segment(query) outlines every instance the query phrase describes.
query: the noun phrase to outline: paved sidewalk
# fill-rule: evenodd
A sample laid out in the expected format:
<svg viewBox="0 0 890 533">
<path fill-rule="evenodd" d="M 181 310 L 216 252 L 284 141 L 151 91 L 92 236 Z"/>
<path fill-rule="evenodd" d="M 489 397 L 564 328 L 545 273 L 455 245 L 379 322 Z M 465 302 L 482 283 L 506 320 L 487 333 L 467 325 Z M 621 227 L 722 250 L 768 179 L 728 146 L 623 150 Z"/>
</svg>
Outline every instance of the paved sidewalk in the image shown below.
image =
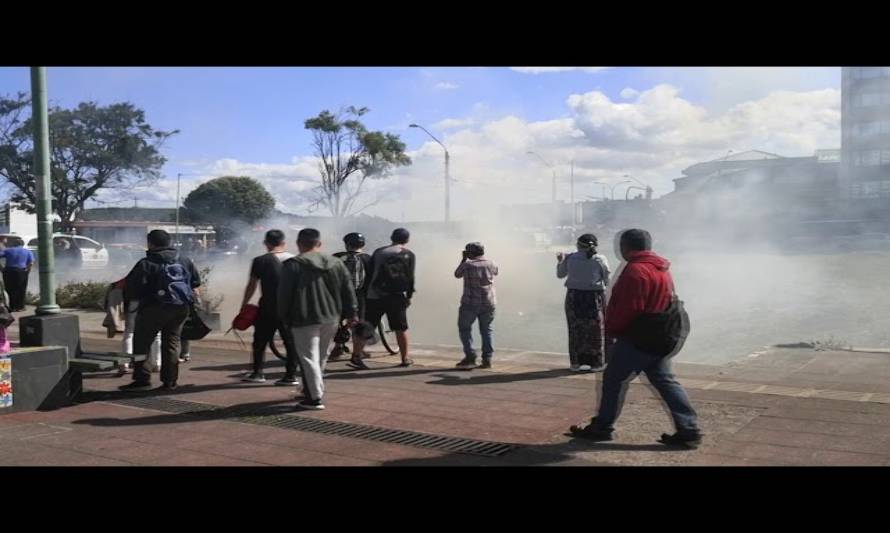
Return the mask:
<svg viewBox="0 0 890 533">
<path fill-rule="evenodd" d="M 119 393 L 116 388 L 130 379 L 109 374 L 89 376 L 83 403 L 55 411 L 0 415 L 0 465 L 575 465 L 890 465 L 890 355 L 883 353 L 819 352 L 799 349 L 769 350 L 726 366 L 678 364 L 677 369 L 700 415 L 706 443 L 699 451 L 676 451 L 655 443 L 659 434 L 673 430 L 666 412 L 645 383 L 635 381 L 630 390 L 614 442 L 597 444 L 575 441 L 563 434 L 570 425 L 590 418 L 596 399 L 596 375 L 568 373 L 565 355 L 514 351 L 496 354 L 494 370 L 457 371 L 451 367 L 461 356 L 456 347 L 422 346 L 413 355 L 418 364 L 408 369 L 396 367 L 398 357 L 375 357 L 368 361 L 371 371 L 353 371 L 342 362 L 330 363 L 327 379 L 327 411 L 294 413 L 294 388 L 242 383 L 238 379 L 246 368 L 247 353 L 234 342 L 216 339 L 193 344 L 193 361 L 181 367 L 180 389 L 172 393 Z M 490 456 L 449 451 L 434 445 L 456 439 L 516 445 L 511 451 Z M 403 432 L 412 445 L 376 441 L 363 426 Z M 120 342 L 87 332 L 83 341 L 87 350 L 114 351 Z M 273 358 L 267 376 L 275 379 L 284 372 L 281 363 Z M 139 396 L 140 407 L 128 399 Z"/>
</svg>

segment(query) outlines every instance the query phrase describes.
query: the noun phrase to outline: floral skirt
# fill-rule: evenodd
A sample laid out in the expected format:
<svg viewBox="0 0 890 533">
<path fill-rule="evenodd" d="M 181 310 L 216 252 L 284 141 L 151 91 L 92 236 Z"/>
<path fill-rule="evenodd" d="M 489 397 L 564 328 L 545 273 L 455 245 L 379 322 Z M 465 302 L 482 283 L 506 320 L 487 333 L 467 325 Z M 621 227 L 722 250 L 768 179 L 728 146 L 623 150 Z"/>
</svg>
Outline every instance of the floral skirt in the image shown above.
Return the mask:
<svg viewBox="0 0 890 533">
<path fill-rule="evenodd" d="M 602 366 L 604 362 L 605 345 L 604 338 L 604 293 L 600 291 L 589 291 L 570 289 L 566 293 L 565 309 L 568 328 L 570 365 L 590 365 L 595 367 Z"/>
</svg>

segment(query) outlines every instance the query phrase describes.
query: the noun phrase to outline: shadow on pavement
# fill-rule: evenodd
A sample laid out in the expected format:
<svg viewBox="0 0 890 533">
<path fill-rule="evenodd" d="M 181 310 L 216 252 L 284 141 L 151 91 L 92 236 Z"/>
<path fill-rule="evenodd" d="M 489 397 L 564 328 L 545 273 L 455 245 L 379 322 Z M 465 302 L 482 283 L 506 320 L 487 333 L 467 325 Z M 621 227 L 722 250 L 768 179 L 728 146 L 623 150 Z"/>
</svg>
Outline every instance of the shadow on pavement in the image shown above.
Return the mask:
<svg viewBox="0 0 890 533">
<path fill-rule="evenodd" d="M 477 375 L 470 377 L 461 377 L 449 374 L 440 375 L 438 381 L 429 381 L 428 384 L 441 385 L 478 385 L 508 383 L 552 378 L 570 375 L 574 374 L 566 369 L 552 369 L 550 370 L 538 371 L 514 374 L 501 374 L 493 373 L 482 375 Z M 471 373 L 469 371 L 456 371 L 465 374 Z"/>
<path fill-rule="evenodd" d="M 76 404 L 82 404 L 97 401 L 111 401 L 129 398 L 154 397 L 170 397 L 174 399 L 178 396 L 209 391 L 226 390 L 267 388 L 274 387 L 268 383 L 264 384 L 253 384 L 238 382 L 232 383 L 221 383 L 201 385 L 187 384 L 180 385 L 174 392 L 163 391 L 158 388 L 145 391 L 126 391 L 114 390 L 108 391 L 92 390 L 84 391 L 77 397 Z M 293 399 L 296 387 L 282 387 L 278 386 L 273 389 L 283 391 L 288 399 Z"/>
<path fill-rule="evenodd" d="M 294 412 L 293 400 L 283 399 L 270 401 L 247 403 L 216 409 L 212 411 L 203 411 L 195 415 L 187 413 L 168 413 L 144 417 L 120 419 L 116 418 L 97 418 L 77 420 L 73 420 L 70 424 L 103 427 L 121 427 L 166 424 L 181 424 L 190 420 L 201 421 L 228 420 L 232 422 L 238 422 L 236 417 L 243 414 L 249 408 L 252 416 L 280 415 Z"/>
<path fill-rule="evenodd" d="M 643 451 L 683 453 L 687 450 L 656 444 L 639 444 L 595 443 L 576 439 L 565 442 L 539 445 L 527 445 L 499 457 L 484 457 L 465 454 L 451 453 L 437 457 L 403 459 L 385 462 L 382 466 L 502 466 L 506 467 L 517 466 L 606 466 L 617 467 L 616 463 L 598 462 L 594 459 L 583 459 L 572 454 L 577 452 L 614 451 Z"/>
</svg>

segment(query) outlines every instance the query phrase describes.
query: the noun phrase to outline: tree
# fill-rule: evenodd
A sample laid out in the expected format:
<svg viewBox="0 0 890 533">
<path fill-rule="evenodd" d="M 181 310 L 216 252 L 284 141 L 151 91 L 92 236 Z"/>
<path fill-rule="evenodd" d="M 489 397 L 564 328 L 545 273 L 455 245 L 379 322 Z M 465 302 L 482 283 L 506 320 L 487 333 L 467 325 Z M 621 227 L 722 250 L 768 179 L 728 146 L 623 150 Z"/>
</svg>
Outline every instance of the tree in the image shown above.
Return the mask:
<svg viewBox="0 0 890 533">
<path fill-rule="evenodd" d="M 166 160 L 160 153 L 160 148 L 167 139 L 179 131 L 157 131 L 145 121 L 145 112 L 130 103 L 117 103 L 102 107 L 93 102 L 85 102 L 70 110 L 56 107 L 49 110 L 51 196 L 54 210 L 60 217 L 64 229 L 68 229 L 75 218 L 84 208 L 85 203 L 104 189 L 126 188 L 153 183 L 160 177 L 160 170 Z M 22 119 L 30 103 L 23 92 L 12 98 L 0 98 L 0 175 L 16 188 L 10 199 L 33 213 L 36 203 L 36 185 L 33 173 L 33 149 L 32 118 Z"/>
<path fill-rule="evenodd" d="M 316 204 L 325 206 L 336 219 L 359 213 L 377 202 L 376 200 L 361 206 L 356 204 L 363 191 L 363 187 L 367 179 L 385 179 L 393 168 L 410 165 L 412 160 L 405 154 L 405 145 L 397 135 L 378 131 L 369 131 L 359 118 L 368 112 L 368 108 L 356 108 L 351 106 L 337 114 L 325 110 L 315 117 L 305 120 L 304 127 L 312 131 L 314 152 L 320 160 L 319 167 L 321 182 L 316 191 Z"/>
<path fill-rule="evenodd" d="M 209 223 L 219 227 L 227 227 L 238 221 L 252 224 L 268 216 L 275 207 L 275 200 L 262 184 L 253 178 L 243 176 L 239 177 L 227 176 L 213 179 L 202 184 L 188 194 L 184 201 L 187 216 L 190 220 Z"/>
</svg>

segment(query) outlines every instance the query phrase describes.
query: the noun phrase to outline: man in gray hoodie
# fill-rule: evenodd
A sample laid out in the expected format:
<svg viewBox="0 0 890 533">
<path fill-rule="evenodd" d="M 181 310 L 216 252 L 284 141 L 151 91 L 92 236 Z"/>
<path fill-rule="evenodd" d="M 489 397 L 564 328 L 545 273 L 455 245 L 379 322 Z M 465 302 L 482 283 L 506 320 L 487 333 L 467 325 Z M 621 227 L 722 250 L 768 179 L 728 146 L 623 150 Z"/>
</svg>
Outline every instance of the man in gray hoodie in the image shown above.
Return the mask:
<svg viewBox="0 0 890 533">
<path fill-rule="evenodd" d="M 296 405 L 298 409 L 320 410 L 325 408 L 323 403 L 324 389 L 323 377 L 328 355 L 328 347 L 339 326 L 345 320 L 350 327 L 357 323 L 357 300 L 349 271 L 342 261 L 332 256 L 320 253 L 321 243 L 319 230 L 306 228 L 299 232 L 297 242 L 299 256 L 284 261 L 278 289 L 278 301 L 279 317 L 292 332 L 294 344 L 304 375 L 303 399 Z"/>
</svg>

